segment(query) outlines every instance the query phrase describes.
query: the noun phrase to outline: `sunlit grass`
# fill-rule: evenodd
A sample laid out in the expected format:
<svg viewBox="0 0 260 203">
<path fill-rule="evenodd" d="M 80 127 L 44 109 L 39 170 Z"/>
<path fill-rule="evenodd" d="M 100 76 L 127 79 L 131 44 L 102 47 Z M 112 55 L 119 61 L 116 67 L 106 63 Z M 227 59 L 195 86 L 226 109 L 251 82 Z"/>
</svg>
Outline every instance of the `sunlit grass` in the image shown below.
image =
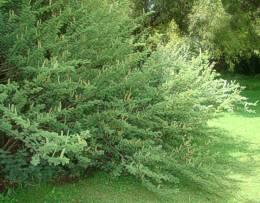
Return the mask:
<svg viewBox="0 0 260 203">
<path fill-rule="evenodd" d="M 84 179 L 76 183 L 56 186 L 47 184 L 36 185 L 26 188 L 18 189 L 10 202 L 29 203 L 80 203 L 78 202 L 86 203 L 90 202 L 97 203 L 122 203 L 127 202 L 134 203 L 138 202 L 142 203 L 157 202 L 181 202 L 185 203 L 202 202 L 206 202 L 211 197 L 195 190 L 193 191 L 184 189 L 179 192 L 168 197 L 162 197 L 150 192 L 143 187 L 134 179 L 130 177 L 111 178 L 110 176 L 104 173 L 97 173 L 92 177 Z"/>
<path fill-rule="evenodd" d="M 237 161 L 236 166 L 225 167 L 229 169 L 229 177 L 233 178 L 235 182 L 236 180 L 237 189 L 233 191 L 234 194 L 238 201 L 245 202 L 260 202 L 260 105 L 258 105 L 253 109 L 257 112 L 254 114 L 250 114 L 245 112 L 231 113 L 227 113 L 222 117 L 213 121 L 209 122 L 210 125 L 226 131 L 226 134 L 235 141 L 232 141 L 238 146 L 234 146 L 233 149 L 224 149 L 230 151 L 230 155 Z M 242 76 L 238 76 L 234 79 L 237 79 L 246 88 L 243 94 L 249 98 L 249 101 L 254 102 L 258 100 L 260 101 L 260 78 Z M 242 143 L 244 147 L 240 147 Z"/>
</svg>

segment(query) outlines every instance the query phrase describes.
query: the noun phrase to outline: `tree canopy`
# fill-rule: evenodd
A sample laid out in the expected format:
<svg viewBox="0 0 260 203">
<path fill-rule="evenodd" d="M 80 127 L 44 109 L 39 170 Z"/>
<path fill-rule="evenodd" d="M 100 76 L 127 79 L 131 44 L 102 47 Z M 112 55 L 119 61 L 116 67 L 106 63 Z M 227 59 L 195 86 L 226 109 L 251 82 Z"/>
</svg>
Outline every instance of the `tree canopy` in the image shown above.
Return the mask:
<svg viewBox="0 0 260 203">
<path fill-rule="evenodd" d="M 254 59 L 259 58 L 260 37 L 259 36 L 260 27 L 259 22 L 260 6 L 258 1 L 232 0 L 219 0 L 215 1 L 207 0 L 179 0 L 175 1 L 167 0 L 153 0 L 154 7 L 152 13 L 151 12 L 152 25 L 155 29 L 159 28 L 160 32 L 165 33 L 165 26 L 160 28 L 161 25 L 166 25 L 166 27 L 172 24 L 172 20 L 177 26 L 179 31 L 184 38 L 189 37 L 198 50 L 200 48 L 205 51 L 209 51 L 213 60 L 227 67 L 232 70 L 236 64 L 243 60 Z M 134 0 L 136 7 L 136 9 L 141 15 L 142 11 L 142 7 L 145 7 L 147 1 L 139 0 Z M 253 68 L 257 69 L 257 65 Z M 251 70 L 254 72 L 258 70 Z"/>
</svg>

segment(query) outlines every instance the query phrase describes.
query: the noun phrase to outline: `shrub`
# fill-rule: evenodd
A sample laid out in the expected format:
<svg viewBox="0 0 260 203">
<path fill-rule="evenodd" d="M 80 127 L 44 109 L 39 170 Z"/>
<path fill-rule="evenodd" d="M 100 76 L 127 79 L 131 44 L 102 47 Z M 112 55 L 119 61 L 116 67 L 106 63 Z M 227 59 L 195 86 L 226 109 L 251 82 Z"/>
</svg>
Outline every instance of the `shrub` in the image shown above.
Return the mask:
<svg viewBox="0 0 260 203">
<path fill-rule="evenodd" d="M 14 179 L 21 168 L 42 173 L 49 170 L 51 175 L 65 173 L 72 175 L 79 175 L 90 167 L 111 172 L 115 175 L 131 174 L 138 178 L 151 190 L 166 189 L 168 185 L 189 180 L 208 188 L 214 187 L 212 174 L 199 167 L 203 159 L 197 160 L 197 154 L 201 153 L 198 140 L 209 119 L 215 116 L 216 112 L 233 109 L 236 103 L 245 104 L 245 98 L 240 96 L 240 87 L 235 83 L 228 84 L 217 75 L 208 64 L 207 58 L 202 55 L 193 58 L 190 51 L 184 47 L 177 48 L 170 46 L 160 47 L 141 65 L 142 53 L 134 52 L 135 48 L 131 33 L 135 24 L 128 16 L 124 2 L 108 4 L 94 1 L 83 1 L 79 4 L 73 3 L 63 4 L 59 1 L 52 5 L 46 5 L 39 0 L 30 4 L 23 5 L 19 17 L 11 13 L 11 17 L 16 19 L 10 26 L 21 25 L 12 32 L 6 43 L 7 48 L 6 55 L 9 63 L 15 65 L 20 74 L 16 81 L 0 85 L 0 122 L 2 167 L 0 172 L 9 179 Z M 19 19 L 30 14 L 35 13 L 24 26 Z M 25 30 L 14 44 L 11 40 L 19 31 Z M 37 15 L 42 21 L 36 20 Z M 10 164 L 17 166 L 13 168 Z"/>
<path fill-rule="evenodd" d="M 1 47 L 0 54 L 9 70 L 5 78 L 5 84 L 9 76 L 13 82 L 1 86 L 0 112 L 1 118 L 0 128 L 1 138 L 2 171 L 8 178 L 15 179 L 20 176 L 17 170 L 26 167 L 30 168 L 29 176 L 36 167 L 32 168 L 30 162 L 35 165 L 43 165 L 39 168 L 45 168 L 45 165 L 64 165 L 73 171 L 73 163 L 86 167 L 92 164 L 88 152 L 98 157 L 102 152 L 97 145 L 92 149 L 93 144 L 87 142 L 91 136 L 88 130 L 83 131 L 80 123 L 76 119 L 85 112 L 78 113 L 81 107 L 72 112 L 78 102 L 82 103 L 80 96 L 84 91 L 90 92 L 90 96 L 95 93 L 92 85 L 87 85 L 88 81 L 100 73 L 101 69 L 111 64 L 115 64 L 128 56 L 135 58 L 134 53 L 130 56 L 132 49 L 130 32 L 134 29 L 134 22 L 128 16 L 127 5 L 125 1 L 111 3 L 107 1 L 67 1 L 63 0 L 53 1 L 9 1 L 1 2 L 0 17 L 1 26 L 0 31 L 1 35 L 0 39 Z M 18 158 L 15 154 L 25 154 Z M 20 159 L 19 163 L 11 161 Z"/>
</svg>

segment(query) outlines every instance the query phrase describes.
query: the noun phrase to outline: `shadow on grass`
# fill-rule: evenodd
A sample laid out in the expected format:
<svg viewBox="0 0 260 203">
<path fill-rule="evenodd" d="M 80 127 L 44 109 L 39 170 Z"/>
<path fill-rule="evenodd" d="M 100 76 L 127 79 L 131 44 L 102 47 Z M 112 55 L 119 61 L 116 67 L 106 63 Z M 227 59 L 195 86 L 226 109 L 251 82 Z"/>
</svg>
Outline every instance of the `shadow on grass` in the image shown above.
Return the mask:
<svg viewBox="0 0 260 203">
<path fill-rule="evenodd" d="M 40 185 L 33 187 L 18 190 L 14 198 L 18 200 L 22 203 L 32 202 L 58 202 L 123 202 L 174 202 L 178 203 L 182 202 L 201 203 L 205 202 L 216 203 L 250 202 L 249 200 L 242 197 L 237 197 L 233 192 L 239 190 L 239 180 L 229 177 L 230 174 L 241 174 L 254 176 L 257 165 L 249 159 L 243 160 L 240 159 L 239 154 L 246 154 L 246 156 L 252 156 L 256 153 L 259 153 L 259 150 L 251 148 L 250 143 L 235 138 L 230 136 L 230 132 L 220 128 L 211 127 L 206 131 L 206 135 L 198 139 L 198 142 L 211 140 L 211 144 L 207 145 L 210 155 L 215 156 L 212 160 L 204 164 L 206 165 L 210 165 L 216 176 L 221 178 L 222 184 L 220 186 L 224 191 L 215 196 L 200 189 L 198 185 L 191 184 L 190 182 L 177 193 L 168 198 L 162 198 L 148 191 L 140 185 L 140 183 L 131 177 L 111 178 L 108 174 L 98 173 L 91 177 L 81 180 L 77 183 L 69 184 L 61 186 L 45 185 Z"/>
<path fill-rule="evenodd" d="M 251 142 L 241 140 L 236 138 L 237 137 L 230 136 L 230 131 L 220 128 L 215 127 L 211 127 L 208 131 L 210 134 L 212 139 L 212 143 L 210 147 L 210 151 L 215 157 L 215 162 L 212 166 L 215 172 L 222 178 L 223 184 L 227 190 L 223 195 L 223 202 L 253 202 L 249 199 L 236 194 L 238 194 L 240 190 L 240 184 L 244 182 L 244 180 L 240 180 L 232 176 L 234 174 L 241 176 L 249 177 L 253 177 L 259 175 L 257 170 L 259 170 L 260 164 L 255 161 L 253 157 L 255 156 L 259 156 L 260 152 L 259 148 L 253 147 Z"/>
</svg>

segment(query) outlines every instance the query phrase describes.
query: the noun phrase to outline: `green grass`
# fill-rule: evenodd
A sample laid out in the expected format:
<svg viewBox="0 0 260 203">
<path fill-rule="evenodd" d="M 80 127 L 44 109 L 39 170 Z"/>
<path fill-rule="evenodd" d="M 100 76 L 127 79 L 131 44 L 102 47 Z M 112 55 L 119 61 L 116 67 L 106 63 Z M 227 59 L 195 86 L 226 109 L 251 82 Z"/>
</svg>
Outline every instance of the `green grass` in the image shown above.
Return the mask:
<svg viewBox="0 0 260 203">
<path fill-rule="evenodd" d="M 260 105 L 258 105 L 253 109 L 257 112 L 254 114 L 250 114 L 245 112 L 229 113 L 225 113 L 223 117 L 209 122 L 210 126 L 215 127 L 224 131 L 227 136 L 226 138 L 231 145 L 223 145 L 221 152 L 228 152 L 230 157 L 235 161 L 233 165 L 226 167 L 229 173 L 229 177 L 233 179 L 236 184 L 236 189 L 232 191 L 235 198 L 237 202 L 260 202 Z M 260 101 L 260 77 L 255 77 L 241 76 L 237 76 L 232 78 L 238 80 L 242 86 L 245 86 L 246 88 L 243 94 L 249 98 L 249 101 L 254 102 L 258 100 Z"/>
<path fill-rule="evenodd" d="M 136 202 L 140 203 L 161 202 L 181 202 L 185 203 L 192 202 L 206 202 L 210 197 L 202 193 L 188 190 L 182 190 L 181 192 L 174 194 L 170 197 L 161 197 L 153 193 L 148 191 L 132 178 L 126 177 L 113 179 L 108 174 L 99 173 L 94 176 L 80 181 L 74 184 L 68 184 L 61 186 L 56 186 L 44 184 L 40 185 L 35 185 L 30 187 L 17 190 L 15 195 L 13 198 L 13 202 L 30 203 L 77 203 L 81 202 L 84 203 L 92 202 L 99 203 L 110 203 Z"/>
<path fill-rule="evenodd" d="M 147 202 L 173 202 L 182 203 L 224 202 L 222 203 L 231 202 L 253 202 L 260 202 L 260 106 L 256 106 L 256 114 L 249 114 L 244 112 L 232 113 L 227 113 L 217 119 L 210 121 L 209 124 L 212 128 L 212 135 L 217 143 L 212 148 L 212 150 L 219 153 L 218 161 L 214 167 L 226 173 L 226 181 L 231 187 L 228 191 L 230 196 L 226 197 L 216 197 L 202 192 L 194 186 L 189 186 L 180 189 L 180 192 L 173 194 L 166 198 L 161 197 L 153 193 L 148 191 L 143 187 L 134 179 L 129 177 L 113 178 L 106 174 L 102 173 L 98 173 L 91 177 L 82 180 L 76 183 L 56 186 L 48 184 L 34 185 L 27 188 L 17 189 L 12 197 L 13 202 L 26 203 L 56 203 L 60 202 L 64 203 L 95 202 L 116 202 L 133 202 L 138 203 Z M 238 76 L 234 79 L 238 79 L 242 85 L 246 86 L 244 93 L 252 101 L 260 100 L 260 78 L 255 78 L 242 76 Z M 8 200 L 5 202 L 12 202 L 12 200 Z"/>
</svg>

